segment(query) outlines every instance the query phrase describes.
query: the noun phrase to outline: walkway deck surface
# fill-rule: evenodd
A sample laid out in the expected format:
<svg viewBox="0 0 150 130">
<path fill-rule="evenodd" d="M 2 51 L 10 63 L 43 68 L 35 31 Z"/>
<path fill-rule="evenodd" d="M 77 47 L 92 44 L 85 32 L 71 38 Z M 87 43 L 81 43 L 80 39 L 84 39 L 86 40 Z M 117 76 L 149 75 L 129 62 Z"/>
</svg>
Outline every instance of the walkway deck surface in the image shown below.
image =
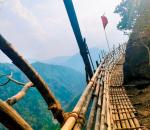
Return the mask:
<svg viewBox="0 0 150 130">
<path fill-rule="evenodd" d="M 130 95 L 127 95 L 126 91 L 123 85 L 122 86 L 123 80 L 123 68 L 124 58 L 122 58 L 116 65 L 114 68 L 114 70 L 112 71 L 110 83 L 109 90 L 109 96 L 111 108 L 112 120 L 113 118 L 114 126 L 115 130 L 138 130 L 142 129 L 142 128 L 139 123 L 139 122 L 136 117 L 137 113 L 134 107 L 133 107 L 131 102 L 129 98 Z"/>
</svg>

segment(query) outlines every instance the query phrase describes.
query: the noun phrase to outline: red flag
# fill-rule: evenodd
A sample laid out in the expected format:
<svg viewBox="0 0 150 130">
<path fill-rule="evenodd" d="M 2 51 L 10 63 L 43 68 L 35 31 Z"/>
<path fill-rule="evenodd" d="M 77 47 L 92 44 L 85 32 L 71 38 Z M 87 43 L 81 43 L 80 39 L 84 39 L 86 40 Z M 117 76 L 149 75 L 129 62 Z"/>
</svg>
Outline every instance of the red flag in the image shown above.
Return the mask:
<svg viewBox="0 0 150 130">
<path fill-rule="evenodd" d="M 104 16 L 101 16 L 102 21 L 104 29 L 105 29 L 108 23 L 108 21 L 107 17 L 103 15 Z"/>
</svg>

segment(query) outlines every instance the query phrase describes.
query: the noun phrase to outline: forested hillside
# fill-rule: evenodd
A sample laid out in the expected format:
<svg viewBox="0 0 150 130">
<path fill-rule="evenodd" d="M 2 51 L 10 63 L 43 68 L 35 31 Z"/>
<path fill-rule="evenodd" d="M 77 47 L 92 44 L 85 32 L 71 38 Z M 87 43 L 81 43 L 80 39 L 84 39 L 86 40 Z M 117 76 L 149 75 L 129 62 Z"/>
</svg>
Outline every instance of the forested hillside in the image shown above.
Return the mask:
<svg viewBox="0 0 150 130">
<path fill-rule="evenodd" d="M 85 85 L 85 81 L 84 76 L 80 73 L 74 70 L 69 68 L 56 65 L 49 65 L 41 63 L 34 63 L 33 65 L 35 68 L 41 75 L 48 84 L 50 88 L 57 98 L 61 103 L 64 109 L 65 108 L 70 109 L 68 106 L 74 99 L 76 97 L 81 93 Z M 14 105 L 14 107 L 31 126 L 36 130 L 46 130 L 50 129 L 51 130 L 55 130 L 58 126 L 56 122 L 52 117 L 51 113 L 47 110 L 47 106 L 42 98 L 38 92 L 35 88 L 31 88 L 28 92 L 27 94 L 21 101 Z M 13 77 L 19 81 L 23 82 L 27 82 L 28 81 L 24 74 L 19 71 L 14 65 L 10 64 L 0 64 L 0 73 L 11 74 L 9 73 L 13 72 Z M 5 100 L 10 97 L 16 94 L 22 87 L 17 85 L 13 83 L 10 83 L 5 86 L 1 87 L 0 88 L 0 99 Z M 1 83 L 7 80 L 5 78 L 1 78 L 0 81 Z M 0 129 L 2 129 L 1 126 Z"/>
<path fill-rule="evenodd" d="M 81 56 L 80 53 L 77 53 L 72 56 L 64 57 L 58 57 L 44 61 L 45 63 L 50 64 L 65 66 L 71 68 L 80 72 L 84 74 L 85 74 L 85 69 L 83 61 Z M 99 58 L 98 54 L 100 54 L 100 49 L 98 48 L 93 48 L 89 49 L 93 62 L 93 63 L 96 69 L 96 62 Z"/>
</svg>

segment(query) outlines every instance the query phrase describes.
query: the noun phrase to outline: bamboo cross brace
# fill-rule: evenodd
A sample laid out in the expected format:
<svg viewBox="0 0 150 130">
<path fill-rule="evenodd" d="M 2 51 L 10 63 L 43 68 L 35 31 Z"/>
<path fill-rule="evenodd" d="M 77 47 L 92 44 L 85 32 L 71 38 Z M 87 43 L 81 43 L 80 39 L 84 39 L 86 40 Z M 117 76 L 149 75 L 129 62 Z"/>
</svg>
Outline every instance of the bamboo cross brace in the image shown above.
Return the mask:
<svg viewBox="0 0 150 130">
<path fill-rule="evenodd" d="M 6 100 L 8 101 L 6 101 L 9 105 L 13 105 L 20 100 L 25 96 L 27 91 L 28 91 L 29 88 L 33 87 L 33 83 L 31 82 L 30 82 L 26 83 L 26 84 L 22 89 L 22 90 L 12 97 Z"/>
</svg>

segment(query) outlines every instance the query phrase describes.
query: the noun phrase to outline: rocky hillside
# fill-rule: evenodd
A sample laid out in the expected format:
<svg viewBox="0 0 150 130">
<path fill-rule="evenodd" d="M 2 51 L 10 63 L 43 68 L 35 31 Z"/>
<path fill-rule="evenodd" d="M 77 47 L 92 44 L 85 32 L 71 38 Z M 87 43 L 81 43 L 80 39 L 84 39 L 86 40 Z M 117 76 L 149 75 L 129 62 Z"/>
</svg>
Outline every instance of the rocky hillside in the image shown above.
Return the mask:
<svg viewBox="0 0 150 130">
<path fill-rule="evenodd" d="M 129 36 L 129 40 L 127 44 L 126 55 L 125 54 L 124 74 L 124 80 L 128 87 L 126 87 L 128 94 L 132 96 L 131 100 L 138 113 L 138 117 L 140 121 L 141 125 L 146 126 L 148 130 L 150 129 L 150 0 L 122 0 L 121 4 L 117 7 L 115 12 L 120 14 L 122 18 L 119 24 L 118 25 L 118 29 L 122 30 L 125 32 L 131 32 Z"/>
<path fill-rule="evenodd" d="M 124 66 L 125 72 L 125 77 L 126 81 L 129 81 L 135 79 L 135 80 L 144 79 L 150 79 L 150 1 L 148 0 L 142 0 L 140 3 L 138 11 L 139 11 L 135 26 L 134 25 L 133 30 L 128 43 L 126 53 L 126 61 Z"/>
</svg>

